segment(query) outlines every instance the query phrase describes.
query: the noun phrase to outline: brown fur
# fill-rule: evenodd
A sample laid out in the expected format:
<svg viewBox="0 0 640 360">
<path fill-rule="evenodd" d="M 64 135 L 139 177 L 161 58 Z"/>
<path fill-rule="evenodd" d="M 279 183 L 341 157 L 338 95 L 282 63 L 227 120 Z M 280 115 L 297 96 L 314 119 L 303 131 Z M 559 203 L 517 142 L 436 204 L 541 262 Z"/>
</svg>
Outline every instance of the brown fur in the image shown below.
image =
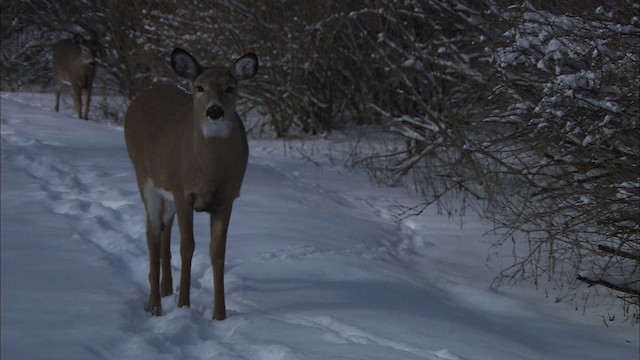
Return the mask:
<svg viewBox="0 0 640 360">
<path fill-rule="evenodd" d="M 56 92 L 55 112 L 59 111 L 59 100 L 63 83 L 67 83 L 71 86 L 73 102 L 79 119 L 88 119 L 89 106 L 91 98 L 92 86 L 95 75 L 95 60 L 97 44 L 93 41 L 87 41 L 78 35 L 75 40 L 66 39 L 60 41 L 53 46 L 53 76 L 58 85 Z M 85 110 L 83 115 L 82 111 L 82 92 L 85 91 Z"/>
<path fill-rule="evenodd" d="M 162 215 L 160 226 L 154 226 L 151 199 L 147 199 L 146 188 L 151 180 L 154 187 L 172 195 L 180 229 L 180 250 L 182 261 L 180 292 L 178 306 L 189 306 L 191 260 L 194 249 L 193 226 L 193 210 L 210 212 L 211 230 L 210 256 L 214 272 L 215 303 L 213 316 L 220 321 L 226 317 L 223 276 L 227 231 L 233 202 L 239 195 L 248 160 L 248 146 L 244 127 L 235 109 L 235 90 L 232 95 L 225 92 L 228 87 L 237 88 L 237 79 L 228 68 L 203 68 L 198 66 L 191 83 L 195 94 L 189 94 L 174 85 L 157 85 L 145 91 L 130 105 L 125 118 L 125 138 L 129 154 L 135 170 L 139 187 L 147 213 L 147 238 L 150 255 L 150 282 L 151 290 L 147 310 L 156 315 L 161 315 L 160 296 L 172 294 L 172 286 L 169 245 L 173 218 L 170 201 L 162 198 L 162 213 L 169 208 L 168 215 Z M 201 126 L 207 119 L 207 109 L 213 105 L 220 105 L 225 112 L 223 118 L 216 121 L 227 121 L 230 125 L 227 136 L 205 137 Z M 162 282 L 159 288 L 160 267 L 162 265 Z M 207 90 L 195 93 L 200 86 Z"/>
</svg>

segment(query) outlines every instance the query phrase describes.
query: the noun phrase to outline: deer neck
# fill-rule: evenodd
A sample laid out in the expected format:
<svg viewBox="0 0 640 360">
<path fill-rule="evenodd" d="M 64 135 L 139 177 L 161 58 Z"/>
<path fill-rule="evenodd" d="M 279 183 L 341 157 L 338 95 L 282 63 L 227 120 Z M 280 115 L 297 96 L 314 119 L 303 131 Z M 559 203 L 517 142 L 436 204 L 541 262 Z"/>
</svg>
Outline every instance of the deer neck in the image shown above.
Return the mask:
<svg viewBox="0 0 640 360">
<path fill-rule="evenodd" d="M 220 120 L 213 121 L 206 119 L 194 119 L 191 128 L 187 130 L 192 135 L 187 137 L 183 143 L 188 150 L 185 153 L 184 161 L 198 163 L 197 167 L 201 173 L 209 168 L 214 168 L 207 165 L 215 165 L 215 169 L 219 169 L 236 167 L 245 162 L 248 155 L 248 147 L 244 127 L 239 117 L 235 114 L 231 114 Z"/>
<path fill-rule="evenodd" d="M 214 124 L 225 128 L 215 130 L 215 135 L 207 134 L 206 125 L 212 125 L 194 120 L 192 128 L 192 136 L 187 138 L 184 143 L 186 147 L 182 159 L 183 173 L 190 174 L 189 178 L 183 179 L 184 183 L 185 196 L 190 198 L 196 211 L 214 211 L 218 206 L 232 202 L 239 194 L 240 188 L 246 167 L 248 155 L 248 147 L 243 125 L 238 117 L 234 116 L 230 119 L 218 120 L 227 122 L 230 124 Z"/>
</svg>

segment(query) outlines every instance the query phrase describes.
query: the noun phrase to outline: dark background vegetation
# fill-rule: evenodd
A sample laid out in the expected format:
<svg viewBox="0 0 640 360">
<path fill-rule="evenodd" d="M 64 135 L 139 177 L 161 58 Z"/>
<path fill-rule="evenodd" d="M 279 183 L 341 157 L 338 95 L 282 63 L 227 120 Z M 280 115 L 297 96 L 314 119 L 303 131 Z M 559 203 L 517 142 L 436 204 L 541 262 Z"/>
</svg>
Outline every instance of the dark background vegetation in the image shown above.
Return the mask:
<svg viewBox="0 0 640 360">
<path fill-rule="evenodd" d="M 244 85 L 244 107 L 261 112 L 263 120 L 253 133 L 278 137 L 311 136 L 352 129 L 385 140 L 383 145 L 357 141 L 351 163 L 367 167 L 374 179 L 388 184 L 413 186 L 424 199 L 423 206 L 403 209 L 407 217 L 455 193 L 493 224 L 502 238 L 496 247 L 513 249 L 513 264 L 498 275 L 496 284 L 524 280 L 553 284 L 557 300 L 573 299 L 579 286 L 590 286 L 596 291 L 609 291 L 610 299 L 623 305 L 630 318 L 638 322 L 640 297 L 640 139 L 639 74 L 640 5 L 632 0 L 596 1 L 587 0 L 510 2 L 485 0 L 343 1 L 288 0 L 242 1 L 64 1 L 1 1 L 1 87 L 3 91 L 49 91 L 52 87 L 50 59 L 52 43 L 78 33 L 101 43 L 98 91 L 123 98 L 125 104 L 151 83 L 175 80 L 167 61 L 174 46 L 188 49 L 198 58 L 226 63 L 249 50 L 259 55 L 261 68 L 258 79 Z M 103 116 L 121 123 L 123 113 L 104 107 Z"/>
</svg>

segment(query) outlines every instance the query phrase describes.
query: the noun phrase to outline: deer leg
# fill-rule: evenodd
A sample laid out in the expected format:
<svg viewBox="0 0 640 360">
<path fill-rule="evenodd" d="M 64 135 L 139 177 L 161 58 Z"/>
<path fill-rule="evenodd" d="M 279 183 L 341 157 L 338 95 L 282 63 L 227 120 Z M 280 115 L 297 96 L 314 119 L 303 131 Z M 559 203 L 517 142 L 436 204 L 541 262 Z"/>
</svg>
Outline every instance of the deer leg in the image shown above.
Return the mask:
<svg viewBox="0 0 640 360">
<path fill-rule="evenodd" d="M 193 210 L 192 206 L 187 200 L 182 197 L 176 196 L 175 202 L 178 219 L 180 234 L 181 273 L 180 287 L 180 291 L 178 303 L 177 307 L 190 306 L 190 292 L 191 268 L 192 258 L 195 246 L 193 232 Z"/>
<path fill-rule="evenodd" d="M 150 290 L 149 301 L 145 310 L 155 316 L 158 316 L 162 314 L 159 288 L 160 254 L 159 234 L 154 228 L 149 218 L 147 220 L 147 243 L 149 252 L 150 266 L 149 276 Z"/>
<path fill-rule="evenodd" d="M 171 252 L 170 245 L 172 226 L 174 221 L 175 207 L 173 203 L 165 200 L 163 208 L 163 226 L 161 226 L 161 241 L 160 246 L 162 275 L 160 292 L 163 297 L 173 294 L 173 286 L 171 268 Z"/>
<path fill-rule="evenodd" d="M 91 86 L 85 90 L 85 100 L 84 115 L 84 119 L 87 120 L 88 120 L 89 105 L 90 105 L 92 90 Z"/>
<path fill-rule="evenodd" d="M 81 100 L 81 89 L 76 85 L 72 85 L 72 96 L 75 108 L 79 119 L 82 119 L 82 115 L 81 108 L 82 105 Z"/>
<path fill-rule="evenodd" d="M 214 284 L 214 301 L 213 318 L 216 320 L 224 320 L 226 317 L 226 311 L 224 291 L 224 272 L 226 248 L 226 240 L 231 211 L 231 205 L 227 208 L 223 208 L 211 214 L 210 222 L 211 230 L 210 256 L 213 270 Z"/>
<path fill-rule="evenodd" d="M 58 112 L 59 110 L 59 103 L 61 92 L 62 91 L 61 84 L 58 84 L 58 85 L 55 91 L 55 111 Z"/>
</svg>

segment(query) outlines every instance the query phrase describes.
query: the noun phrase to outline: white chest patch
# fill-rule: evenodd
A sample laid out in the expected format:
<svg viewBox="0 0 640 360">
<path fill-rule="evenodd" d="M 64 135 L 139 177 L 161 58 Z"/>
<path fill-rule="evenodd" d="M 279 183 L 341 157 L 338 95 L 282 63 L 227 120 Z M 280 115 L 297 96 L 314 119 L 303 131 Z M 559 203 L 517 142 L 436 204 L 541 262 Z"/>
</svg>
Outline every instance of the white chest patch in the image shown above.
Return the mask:
<svg viewBox="0 0 640 360">
<path fill-rule="evenodd" d="M 228 137 L 233 124 L 229 121 L 224 119 L 216 120 L 212 120 L 206 119 L 202 121 L 201 128 L 205 137 Z"/>
</svg>

